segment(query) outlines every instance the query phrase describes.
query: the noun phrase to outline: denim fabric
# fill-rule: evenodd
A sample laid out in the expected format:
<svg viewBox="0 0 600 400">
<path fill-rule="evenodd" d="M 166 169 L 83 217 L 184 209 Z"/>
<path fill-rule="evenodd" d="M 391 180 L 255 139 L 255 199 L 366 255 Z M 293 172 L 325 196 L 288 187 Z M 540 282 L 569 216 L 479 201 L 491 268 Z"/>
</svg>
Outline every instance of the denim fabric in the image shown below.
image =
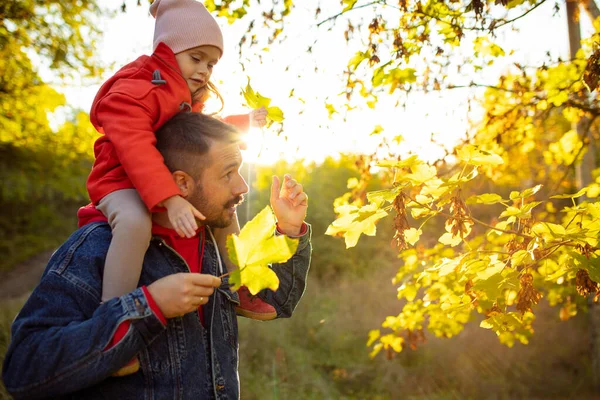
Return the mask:
<svg viewBox="0 0 600 400">
<path fill-rule="evenodd" d="M 239 399 L 237 320 L 234 307 L 240 302 L 236 293 L 230 292 L 226 278 L 204 307 L 205 327 L 201 325 L 196 311 L 171 320 L 164 326 L 152 311 L 141 287 L 119 298 L 100 304 L 104 260 L 111 238 L 111 228 L 105 223 L 95 223 L 84 226 L 73 234 L 52 256 L 40 282 L 13 323 L 11 342 L 3 365 L 3 379 L 8 391 L 17 399 L 60 398 L 119 399 Z M 310 231 L 301 238 L 297 252 L 287 263 L 272 265 L 281 282 L 277 292 L 266 291 L 260 296 L 275 307 L 278 317 L 289 317 L 303 294 L 309 267 L 311 250 Z M 185 261 L 159 238 L 154 237 L 146 254 L 139 286 L 147 285 L 169 274 L 190 271 Z M 203 272 L 219 276 L 218 252 L 211 241 L 207 239 L 203 264 Z M 136 374 L 115 378 L 110 375 L 136 355 L 140 358 L 141 370 Z M 129 331 L 117 345 L 104 352 L 118 325 L 125 320 L 131 320 Z"/>
</svg>

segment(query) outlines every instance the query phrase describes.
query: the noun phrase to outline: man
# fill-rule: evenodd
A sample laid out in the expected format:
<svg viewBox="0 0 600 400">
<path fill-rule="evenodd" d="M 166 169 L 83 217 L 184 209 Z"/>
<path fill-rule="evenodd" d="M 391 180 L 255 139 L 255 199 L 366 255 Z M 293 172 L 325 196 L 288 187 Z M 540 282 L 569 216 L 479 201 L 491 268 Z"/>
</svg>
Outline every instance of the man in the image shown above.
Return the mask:
<svg viewBox="0 0 600 400">
<path fill-rule="evenodd" d="M 234 308 L 240 302 L 237 293 L 230 292 L 227 277 L 218 279 L 225 271 L 210 227 L 226 227 L 233 220 L 236 205 L 241 202 L 248 187 L 239 172 L 242 160 L 235 129 L 210 117 L 195 113 L 183 113 L 176 116 L 157 132 L 157 145 L 184 197 L 207 217 L 196 238 L 182 239 L 172 230 L 166 213 L 154 214 L 153 239 L 146 254 L 138 288 L 129 294 L 100 303 L 104 259 L 112 236 L 107 222 L 95 222 L 100 214 L 93 209 L 84 209 L 79 216 L 89 222 L 73 234 L 52 256 L 40 282 L 15 320 L 12 329 L 12 339 L 4 362 L 3 376 L 6 387 L 15 398 L 192 399 L 239 399 L 237 322 Z M 281 280 L 277 292 L 263 291 L 258 297 L 275 307 L 278 317 L 289 317 L 303 294 L 310 261 L 310 227 L 304 223 L 308 200 L 301 186 L 286 174 L 282 188 L 277 177 L 272 178 L 271 204 L 278 222 L 278 233 L 300 238 L 298 250 L 288 262 L 271 266 Z M 141 366 L 137 372 L 119 378 L 112 375 L 136 356 Z"/>
</svg>

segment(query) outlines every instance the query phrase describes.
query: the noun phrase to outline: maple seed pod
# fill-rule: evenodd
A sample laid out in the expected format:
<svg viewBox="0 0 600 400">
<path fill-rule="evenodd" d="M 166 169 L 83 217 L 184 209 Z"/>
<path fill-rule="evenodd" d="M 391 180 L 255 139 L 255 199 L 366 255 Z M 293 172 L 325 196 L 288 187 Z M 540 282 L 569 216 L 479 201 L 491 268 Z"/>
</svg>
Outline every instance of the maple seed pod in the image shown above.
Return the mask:
<svg viewBox="0 0 600 400">
<path fill-rule="evenodd" d="M 528 311 L 532 311 L 532 305 L 537 305 L 542 296 L 541 293 L 533 287 L 533 277 L 530 273 L 526 273 L 521 276 L 520 283 L 521 287 L 517 295 L 517 302 L 516 309 L 523 314 Z"/>
<path fill-rule="evenodd" d="M 595 50 L 588 60 L 583 76 L 583 80 L 586 86 L 590 92 L 596 90 L 598 86 L 600 79 L 600 47 L 596 46 Z"/>
<path fill-rule="evenodd" d="M 589 277 L 589 273 L 585 270 L 579 269 L 576 274 L 576 289 L 578 293 L 582 296 L 587 296 L 593 293 L 597 293 L 599 289 L 598 283 L 594 281 Z"/>
</svg>

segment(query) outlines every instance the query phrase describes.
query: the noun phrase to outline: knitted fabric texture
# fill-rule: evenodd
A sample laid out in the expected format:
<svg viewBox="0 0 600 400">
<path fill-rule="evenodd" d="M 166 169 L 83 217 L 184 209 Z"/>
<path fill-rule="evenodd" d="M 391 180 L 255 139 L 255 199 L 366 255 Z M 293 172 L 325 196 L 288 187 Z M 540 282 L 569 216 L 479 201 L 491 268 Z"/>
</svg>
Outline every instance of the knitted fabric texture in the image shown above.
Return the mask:
<svg viewBox="0 0 600 400">
<path fill-rule="evenodd" d="M 217 47 L 223 55 L 223 36 L 220 28 L 215 19 L 201 2 L 193 0 L 155 0 L 149 9 L 151 14 L 155 19 L 155 25 L 153 47 L 154 51 L 160 42 L 165 43 L 176 54 L 195 47 L 206 45 Z"/>
</svg>

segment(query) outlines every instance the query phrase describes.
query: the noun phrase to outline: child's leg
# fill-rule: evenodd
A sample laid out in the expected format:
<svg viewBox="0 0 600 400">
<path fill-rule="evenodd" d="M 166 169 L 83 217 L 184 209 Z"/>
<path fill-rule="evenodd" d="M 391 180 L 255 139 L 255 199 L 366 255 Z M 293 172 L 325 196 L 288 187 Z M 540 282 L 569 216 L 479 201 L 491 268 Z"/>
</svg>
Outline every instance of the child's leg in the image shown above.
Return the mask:
<svg viewBox="0 0 600 400">
<path fill-rule="evenodd" d="M 97 207 L 108 219 L 112 229 L 112 240 L 106 257 L 102 288 L 102 301 L 106 301 L 112 298 L 128 293 L 136 288 L 140 277 L 144 257 L 149 245 L 151 237 L 151 216 L 135 189 L 125 189 L 113 192 L 102 199 Z"/>
</svg>

